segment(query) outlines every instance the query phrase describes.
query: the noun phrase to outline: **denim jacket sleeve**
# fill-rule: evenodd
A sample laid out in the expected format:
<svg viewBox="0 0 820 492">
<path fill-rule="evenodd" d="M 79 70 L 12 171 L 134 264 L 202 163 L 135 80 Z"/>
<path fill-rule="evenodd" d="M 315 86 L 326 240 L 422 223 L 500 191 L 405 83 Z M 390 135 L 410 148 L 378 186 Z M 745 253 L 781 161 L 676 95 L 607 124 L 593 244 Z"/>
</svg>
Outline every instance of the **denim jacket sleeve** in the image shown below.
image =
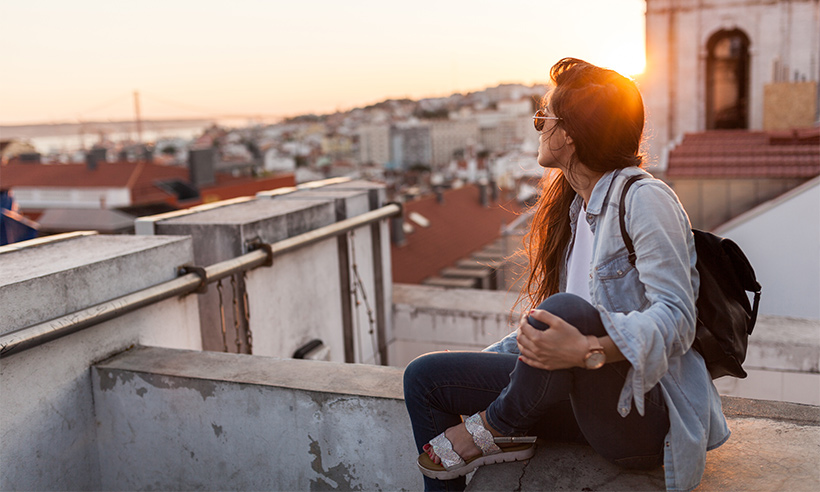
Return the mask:
<svg viewBox="0 0 820 492">
<path fill-rule="evenodd" d="M 625 222 L 628 233 L 632 239 L 637 257 L 634 269 L 628 262 L 618 223 L 618 204 L 625 176 L 617 186 L 613 186 L 612 193 L 598 221 L 602 240 L 598 249 L 601 256 L 594 257 L 593 291 L 605 328 L 615 344 L 632 366 L 619 400 L 619 412 L 625 416 L 630 411 L 633 400 L 639 414 L 644 415 L 644 394 L 666 374 L 671 360 L 680 357 L 689 350 L 695 335 L 696 310 L 695 304 L 699 278 L 695 267 L 696 257 L 693 238 L 688 218 L 674 193 L 661 181 L 650 179 L 639 180 L 629 191 L 625 203 Z"/>
</svg>

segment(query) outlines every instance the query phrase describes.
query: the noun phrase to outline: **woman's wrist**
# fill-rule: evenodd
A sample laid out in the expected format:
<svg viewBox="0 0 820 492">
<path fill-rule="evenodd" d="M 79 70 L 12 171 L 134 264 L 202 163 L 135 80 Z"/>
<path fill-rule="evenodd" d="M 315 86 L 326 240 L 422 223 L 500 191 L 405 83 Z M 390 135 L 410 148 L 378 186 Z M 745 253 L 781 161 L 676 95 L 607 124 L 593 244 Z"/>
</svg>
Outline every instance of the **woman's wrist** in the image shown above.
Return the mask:
<svg viewBox="0 0 820 492">
<path fill-rule="evenodd" d="M 597 337 L 593 335 L 586 335 L 587 349 L 583 359 L 582 366 L 583 367 L 589 370 L 595 370 L 601 368 L 606 363 L 607 359 L 604 348 Z"/>
</svg>

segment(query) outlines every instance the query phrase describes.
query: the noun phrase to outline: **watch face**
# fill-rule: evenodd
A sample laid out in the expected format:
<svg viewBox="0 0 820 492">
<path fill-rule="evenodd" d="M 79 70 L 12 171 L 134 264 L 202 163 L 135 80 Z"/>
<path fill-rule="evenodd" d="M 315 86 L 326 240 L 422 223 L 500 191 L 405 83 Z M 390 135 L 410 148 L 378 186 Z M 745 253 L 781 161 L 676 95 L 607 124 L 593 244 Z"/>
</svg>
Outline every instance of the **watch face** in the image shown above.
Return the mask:
<svg viewBox="0 0 820 492">
<path fill-rule="evenodd" d="M 604 365 L 606 358 L 605 354 L 603 352 L 593 351 L 586 356 L 585 363 L 587 369 L 598 369 Z"/>
</svg>

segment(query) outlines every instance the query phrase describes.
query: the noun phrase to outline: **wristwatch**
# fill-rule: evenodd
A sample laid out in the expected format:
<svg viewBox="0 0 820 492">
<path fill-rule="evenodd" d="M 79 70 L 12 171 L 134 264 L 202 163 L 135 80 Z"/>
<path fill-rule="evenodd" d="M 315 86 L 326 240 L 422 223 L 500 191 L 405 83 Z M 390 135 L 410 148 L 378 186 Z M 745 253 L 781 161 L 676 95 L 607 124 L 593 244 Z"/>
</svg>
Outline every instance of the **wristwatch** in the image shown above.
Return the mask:
<svg viewBox="0 0 820 492">
<path fill-rule="evenodd" d="M 588 346 L 588 351 L 584 358 L 584 364 L 586 369 L 593 370 L 598 369 L 604 365 L 606 361 L 606 356 L 604 350 L 597 337 L 593 335 L 587 336 Z"/>
</svg>

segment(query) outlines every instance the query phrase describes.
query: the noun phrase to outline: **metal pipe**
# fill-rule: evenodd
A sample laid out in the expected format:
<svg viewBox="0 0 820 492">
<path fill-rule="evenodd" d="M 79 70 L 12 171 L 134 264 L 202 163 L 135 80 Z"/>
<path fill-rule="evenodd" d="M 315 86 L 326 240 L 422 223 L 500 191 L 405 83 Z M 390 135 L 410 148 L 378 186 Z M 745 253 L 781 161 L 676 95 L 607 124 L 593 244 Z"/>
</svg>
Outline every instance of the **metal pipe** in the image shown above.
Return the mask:
<svg viewBox="0 0 820 492">
<path fill-rule="evenodd" d="M 278 255 L 318 242 L 322 240 L 342 234 L 362 226 L 367 225 L 378 220 L 400 214 L 402 209 L 400 205 L 395 203 L 390 203 L 376 210 L 339 222 L 290 238 L 271 244 L 272 250 L 274 255 Z"/>
<path fill-rule="evenodd" d="M 0 336 L 0 358 L 14 354 L 109 320 L 143 307 L 175 296 L 188 294 L 198 289 L 203 284 L 203 280 L 198 274 L 188 273 L 177 278 L 109 301 L 35 325 L 10 332 Z M 271 255 L 275 256 L 342 234 L 375 221 L 401 213 L 401 207 L 397 204 L 388 204 L 382 208 L 287 239 L 270 245 Z M 269 252 L 260 248 L 238 257 L 206 267 L 204 282 L 211 283 L 239 272 L 256 268 L 270 261 Z"/>
<path fill-rule="evenodd" d="M 5 357 L 68 335 L 108 320 L 115 318 L 140 308 L 169 298 L 174 296 L 188 293 L 196 289 L 202 281 L 196 274 L 187 274 L 172 280 L 156 285 L 140 291 L 117 298 L 46 322 L 13 331 L 0 336 L 0 357 Z"/>
</svg>

